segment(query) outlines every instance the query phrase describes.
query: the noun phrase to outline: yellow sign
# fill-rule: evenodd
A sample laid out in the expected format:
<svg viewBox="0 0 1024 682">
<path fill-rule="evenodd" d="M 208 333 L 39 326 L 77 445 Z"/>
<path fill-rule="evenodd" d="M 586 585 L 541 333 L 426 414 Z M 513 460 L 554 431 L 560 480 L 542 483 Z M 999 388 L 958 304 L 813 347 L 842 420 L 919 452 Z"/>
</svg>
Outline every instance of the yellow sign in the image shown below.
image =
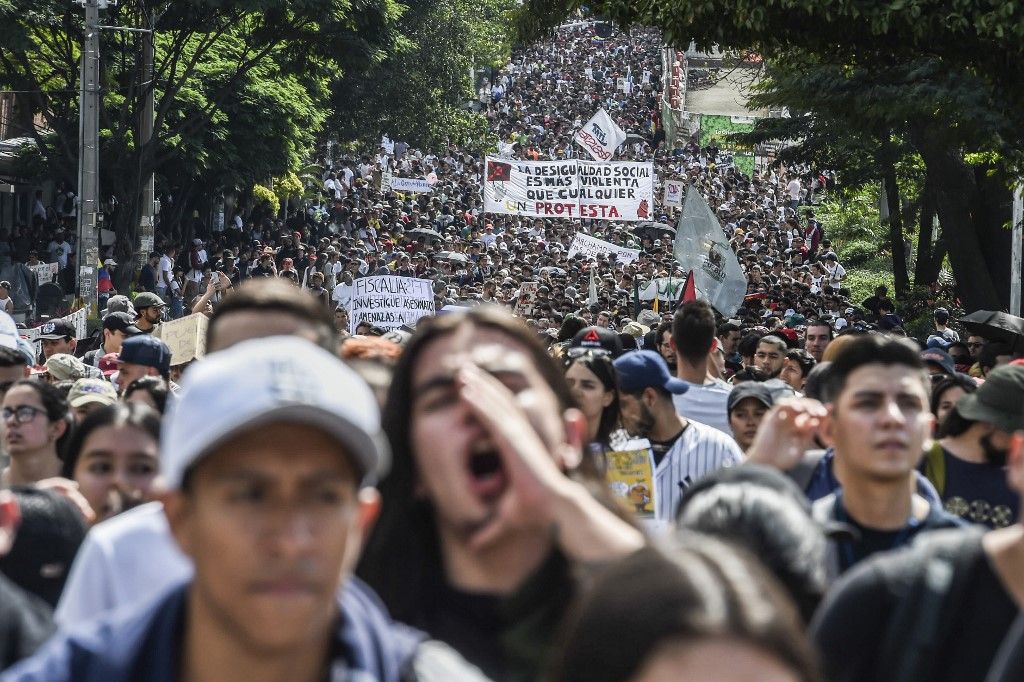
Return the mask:
<svg viewBox="0 0 1024 682">
<path fill-rule="evenodd" d="M 642 518 L 654 518 L 655 503 L 654 468 L 653 454 L 648 446 L 633 449 L 606 453 L 606 479 L 613 497 L 627 509 Z"/>
</svg>

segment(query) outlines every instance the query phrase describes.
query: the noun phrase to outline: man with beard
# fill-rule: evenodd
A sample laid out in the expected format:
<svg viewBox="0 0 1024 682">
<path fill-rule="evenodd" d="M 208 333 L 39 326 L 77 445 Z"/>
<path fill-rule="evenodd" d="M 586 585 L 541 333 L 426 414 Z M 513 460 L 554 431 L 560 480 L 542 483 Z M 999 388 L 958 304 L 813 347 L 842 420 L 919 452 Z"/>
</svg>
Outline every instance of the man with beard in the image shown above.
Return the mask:
<svg viewBox="0 0 1024 682">
<path fill-rule="evenodd" d="M 715 428 L 686 418 L 678 413 L 672 397 L 691 390 L 687 382 L 671 376 L 663 359 L 653 351 L 643 350 L 627 353 L 614 362 L 619 378 L 620 411 L 623 427 L 632 435 L 650 440 L 655 462 L 656 519 L 663 522 L 672 519 L 683 491 L 696 480 L 721 467 L 739 464 L 744 456 L 734 440 Z"/>
<path fill-rule="evenodd" d="M 778 377 L 783 367 L 788 348 L 785 342 L 777 336 L 769 335 L 760 339 L 754 356 L 755 366 L 767 374 L 771 378 Z"/>
<path fill-rule="evenodd" d="M 927 454 L 923 468 L 924 473 L 935 486 L 947 511 L 970 522 L 996 528 L 1010 526 L 1019 516 L 1019 496 L 1009 487 L 1005 467 L 1013 432 L 1024 426 L 1020 408 L 1024 401 L 1024 366 L 1011 366 L 996 368 L 974 394 L 963 395 L 942 425 L 942 438 Z"/>
</svg>

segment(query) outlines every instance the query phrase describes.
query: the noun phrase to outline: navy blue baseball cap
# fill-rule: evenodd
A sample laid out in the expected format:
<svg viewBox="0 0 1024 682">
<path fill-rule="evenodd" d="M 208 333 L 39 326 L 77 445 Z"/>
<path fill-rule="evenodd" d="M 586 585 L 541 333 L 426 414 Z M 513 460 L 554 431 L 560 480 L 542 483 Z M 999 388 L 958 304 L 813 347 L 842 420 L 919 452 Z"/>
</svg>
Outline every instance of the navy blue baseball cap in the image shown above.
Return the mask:
<svg viewBox="0 0 1024 682">
<path fill-rule="evenodd" d="M 118 357 L 118 362 L 135 364 L 157 368 L 163 374 L 169 371 L 171 363 L 171 350 L 163 341 L 148 334 L 141 334 L 125 339 Z"/>
<path fill-rule="evenodd" d="M 659 387 L 673 394 L 684 394 L 689 388 L 687 383 L 671 375 L 667 363 L 661 355 L 653 351 L 647 350 L 630 351 L 613 361 L 617 371 L 620 389 L 628 393 L 635 393 L 649 387 Z"/>
</svg>

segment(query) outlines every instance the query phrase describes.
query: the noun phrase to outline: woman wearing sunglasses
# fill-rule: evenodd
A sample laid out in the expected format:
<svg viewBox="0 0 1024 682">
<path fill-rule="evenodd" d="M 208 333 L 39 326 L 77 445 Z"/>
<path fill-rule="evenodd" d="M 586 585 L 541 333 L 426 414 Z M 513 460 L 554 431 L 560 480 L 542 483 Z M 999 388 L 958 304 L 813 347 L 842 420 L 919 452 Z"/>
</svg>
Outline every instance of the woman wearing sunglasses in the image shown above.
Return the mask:
<svg viewBox="0 0 1024 682">
<path fill-rule="evenodd" d="M 619 406 L 617 378 L 611 355 L 608 351 L 597 349 L 571 348 L 566 355 L 566 379 L 577 405 L 587 419 L 586 443 L 599 444 L 603 450 L 609 449 L 609 443 L 612 435 L 619 427 Z"/>
<path fill-rule="evenodd" d="M 62 465 L 58 452 L 70 429 L 70 419 L 67 402 L 63 393 L 49 384 L 24 378 L 12 384 L 3 399 L 0 415 L 3 421 L 3 444 L 11 459 L 10 465 L 3 475 L 3 483 L 7 485 L 29 485 L 45 479 L 61 476 Z"/>
</svg>

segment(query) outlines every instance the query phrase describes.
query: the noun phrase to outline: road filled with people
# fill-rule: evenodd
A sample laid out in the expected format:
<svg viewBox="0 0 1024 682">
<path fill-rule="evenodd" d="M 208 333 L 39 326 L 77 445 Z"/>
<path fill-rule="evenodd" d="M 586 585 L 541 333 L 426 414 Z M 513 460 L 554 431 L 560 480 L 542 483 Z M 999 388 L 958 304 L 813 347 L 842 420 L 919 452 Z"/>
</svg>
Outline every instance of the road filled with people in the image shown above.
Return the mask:
<svg viewBox="0 0 1024 682">
<path fill-rule="evenodd" d="M 1024 319 L 980 310 L 962 318 L 937 304 L 924 338 L 912 338 L 884 285 L 865 301 L 852 301 L 845 270 L 813 208 L 836 184 L 833 174 L 770 163 L 746 175 L 722 141 L 668 140 L 662 114 L 665 66 L 656 31 L 611 32 L 591 22 L 568 25 L 523 50 L 478 93 L 496 142 L 488 154 L 468 149 L 418 150 L 386 137 L 364 155 L 327 159 L 322 200 L 278 218 L 238 212 L 218 227 L 197 225 L 187 245 L 165 240 L 150 256 L 127 296 L 106 285 L 99 334 L 88 338 L 70 316 L 28 329 L 0 310 L 0 680 L 632 680 L 1020 680 L 1024 671 L 1024 521 Z"/>
</svg>

